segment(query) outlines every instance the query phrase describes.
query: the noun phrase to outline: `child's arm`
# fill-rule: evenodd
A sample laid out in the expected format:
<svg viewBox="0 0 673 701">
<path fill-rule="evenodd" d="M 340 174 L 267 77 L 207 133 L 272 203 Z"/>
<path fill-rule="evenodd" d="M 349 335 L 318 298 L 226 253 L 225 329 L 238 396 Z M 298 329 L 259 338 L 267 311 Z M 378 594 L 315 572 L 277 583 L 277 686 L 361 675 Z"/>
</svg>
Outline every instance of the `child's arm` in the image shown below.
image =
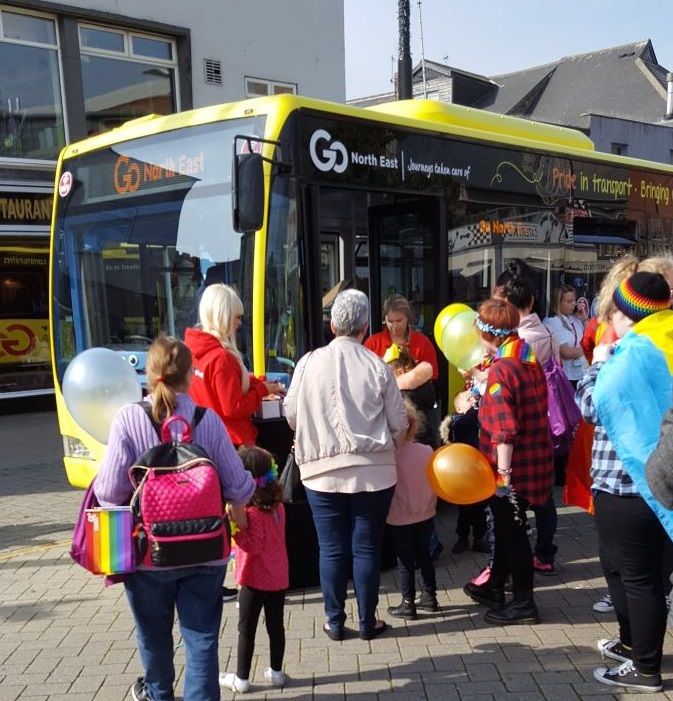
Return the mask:
<svg viewBox="0 0 673 701">
<path fill-rule="evenodd" d="M 265 544 L 265 529 L 262 516 L 257 509 L 253 508 L 246 509 L 247 519 L 247 528 L 244 530 L 238 530 L 233 535 L 236 545 L 242 550 L 250 554 L 254 554 L 263 552 Z"/>
</svg>

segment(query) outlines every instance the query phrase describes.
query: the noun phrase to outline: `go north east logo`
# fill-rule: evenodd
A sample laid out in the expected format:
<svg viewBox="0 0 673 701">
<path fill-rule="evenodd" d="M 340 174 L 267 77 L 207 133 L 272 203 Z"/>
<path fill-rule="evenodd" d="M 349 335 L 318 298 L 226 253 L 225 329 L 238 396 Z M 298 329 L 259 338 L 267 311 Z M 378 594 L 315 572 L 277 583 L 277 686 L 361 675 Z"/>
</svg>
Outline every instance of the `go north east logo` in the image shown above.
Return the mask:
<svg viewBox="0 0 673 701">
<path fill-rule="evenodd" d="M 311 137 L 309 147 L 311 158 L 314 164 L 319 171 L 326 172 L 333 170 L 337 173 L 343 173 L 348 165 L 348 153 L 342 142 L 336 140 L 332 141 L 331 136 L 325 129 L 320 129 L 315 131 Z"/>
<path fill-rule="evenodd" d="M 329 132 L 323 129 L 318 129 L 312 134 L 309 144 L 309 150 L 312 162 L 319 171 L 326 172 L 333 171 L 338 174 L 344 173 L 350 160 L 354 165 L 366 165 L 378 168 L 397 169 L 399 165 L 398 158 L 380 154 L 351 151 L 350 154 L 342 142 L 332 138 Z"/>
</svg>

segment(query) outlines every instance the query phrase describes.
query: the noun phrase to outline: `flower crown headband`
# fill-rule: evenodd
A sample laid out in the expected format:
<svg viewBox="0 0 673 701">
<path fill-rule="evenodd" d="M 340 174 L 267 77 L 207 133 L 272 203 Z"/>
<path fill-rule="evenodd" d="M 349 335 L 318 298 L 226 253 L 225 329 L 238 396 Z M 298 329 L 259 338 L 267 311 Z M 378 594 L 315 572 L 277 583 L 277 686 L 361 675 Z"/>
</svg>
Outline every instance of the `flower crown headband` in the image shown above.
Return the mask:
<svg viewBox="0 0 673 701">
<path fill-rule="evenodd" d="M 259 477 L 254 478 L 257 487 L 263 488 L 270 484 L 278 479 L 278 467 L 276 462 L 273 459 L 271 462 L 271 466 L 268 471 Z"/>
<path fill-rule="evenodd" d="M 510 329 L 504 329 L 498 328 L 486 322 L 478 315 L 475 320 L 475 325 L 480 331 L 491 334 L 497 337 L 505 337 L 513 334 L 518 331 L 518 327 Z"/>
</svg>

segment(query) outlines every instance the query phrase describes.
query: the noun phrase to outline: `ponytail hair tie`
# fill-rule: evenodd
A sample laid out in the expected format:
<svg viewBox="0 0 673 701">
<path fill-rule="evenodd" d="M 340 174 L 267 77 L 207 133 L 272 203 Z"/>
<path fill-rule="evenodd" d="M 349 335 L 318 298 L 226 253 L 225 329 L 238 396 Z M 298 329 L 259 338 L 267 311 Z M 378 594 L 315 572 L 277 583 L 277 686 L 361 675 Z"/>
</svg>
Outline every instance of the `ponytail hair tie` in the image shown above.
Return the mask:
<svg viewBox="0 0 673 701">
<path fill-rule="evenodd" d="M 156 383 L 165 383 L 165 378 L 162 376 L 158 376 L 156 379 Z"/>
</svg>

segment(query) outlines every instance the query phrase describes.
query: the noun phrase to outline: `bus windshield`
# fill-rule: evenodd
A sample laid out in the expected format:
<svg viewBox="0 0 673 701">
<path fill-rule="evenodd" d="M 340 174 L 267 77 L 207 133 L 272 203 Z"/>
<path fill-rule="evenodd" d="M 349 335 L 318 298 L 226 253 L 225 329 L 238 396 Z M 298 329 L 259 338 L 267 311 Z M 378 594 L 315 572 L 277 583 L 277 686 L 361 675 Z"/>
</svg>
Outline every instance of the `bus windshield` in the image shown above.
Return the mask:
<svg viewBox="0 0 673 701">
<path fill-rule="evenodd" d="M 237 290 L 248 313 L 251 308 L 253 238 L 233 232 L 231 210 L 231 162 L 233 137 L 238 134 L 263 136 L 264 117 L 258 117 L 189 127 L 117 144 L 64 161 L 60 181 L 54 239 L 53 287 L 54 317 L 53 330 L 59 379 L 74 355 L 89 347 L 102 346 L 134 354 L 140 371 L 145 349 L 160 332 L 182 338 L 186 328 L 198 322 L 198 302 L 205 286 L 214 282 L 228 283 Z M 245 357 L 251 349 L 251 325 L 247 316 L 238 343 Z"/>
</svg>

